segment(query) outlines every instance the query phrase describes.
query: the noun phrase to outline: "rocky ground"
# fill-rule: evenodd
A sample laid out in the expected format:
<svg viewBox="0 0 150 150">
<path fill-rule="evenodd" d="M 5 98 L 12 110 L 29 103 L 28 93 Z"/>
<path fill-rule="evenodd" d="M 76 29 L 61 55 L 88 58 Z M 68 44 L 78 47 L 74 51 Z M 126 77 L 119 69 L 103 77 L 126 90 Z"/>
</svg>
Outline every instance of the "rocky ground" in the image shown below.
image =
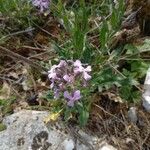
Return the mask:
<svg viewBox="0 0 150 150">
<path fill-rule="evenodd" d="M 47 78 L 47 73 L 51 58 L 55 60 L 59 55 L 54 50 L 54 46 L 51 41 L 59 42 L 63 48 L 64 41 L 68 34 L 62 25 L 60 20 L 58 20 L 51 14 L 43 18 L 48 21 L 44 26 L 35 28 L 28 29 L 10 34 L 1 38 L 5 42 L 1 42 L 0 49 L 0 150 L 130 150 L 150 150 L 150 74 L 148 69 L 147 73 L 147 77 L 140 78 L 140 84 L 136 87 L 140 92 L 140 103 L 135 103 L 125 102 L 118 96 L 116 87 L 114 85 L 111 89 L 93 93 L 92 100 L 94 101 L 90 112 L 90 117 L 87 124 L 84 128 L 80 128 L 76 121 L 74 119 L 66 123 L 61 116 L 57 121 L 49 120 L 47 123 L 46 119 L 51 113 L 51 103 L 44 97 L 50 89 L 50 82 Z M 140 51 L 139 55 L 141 60 L 142 59 L 149 63 L 150 57 L 150 37 L 150 4 L 148 0 L 143 0 L 139 1 L 133 0 L 126 0 L 126 9 L 121 26 L 118 31 L 109 42 L 110 51 L 127 44 L 132 44 Z M 93 45 L 98 49 L 98 36 L 93 33 L 88 35 L 91 39 Z M 7 19 L 3 18 L 0 13 L 0 25 L 8 25 Z M 124 66 L 128 68 L 128 63 L 123 60 L 119 61 L 119 69 Z M 99 23 L 99 18 L 95 17 L 91 22 L 91 27 L 94 21 Z M 66 5 L 70 2 L 66 1 Z"/>
</svg>

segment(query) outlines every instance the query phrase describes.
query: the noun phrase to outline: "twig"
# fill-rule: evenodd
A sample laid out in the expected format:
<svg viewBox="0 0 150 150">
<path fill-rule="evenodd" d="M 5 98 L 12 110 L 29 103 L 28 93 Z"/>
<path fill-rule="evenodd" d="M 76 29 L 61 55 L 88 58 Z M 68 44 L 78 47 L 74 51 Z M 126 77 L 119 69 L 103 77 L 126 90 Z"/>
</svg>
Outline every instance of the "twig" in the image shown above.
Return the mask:
<svg viewBox="0 0 150 150">
<path fill-rule="evenodd" d="M 22 46 L 22 48 L 25 48 L 34 50 L 41 51 L 45 52 L 47 50 L 42 48 L 41 50 L 41 48 L 28 46 L 24 45 L 26 46 Z"/>
<path fill-rule="evenodd" d="M 12 36 L 24 33 L 34 31 L 32 30 L 36 30 L 33 28 L 28 28 L 28 29 L 16 32 L 12 33 L 9 34 L 1 38 L 0 37 L 0 41 L 10 36 Z"/>
<path fill-rule="evenodd" d="M 40 65 L 35 62 L 33 62 L 33 61 L 26 58 L 16 53 L 11 51 L 8 49 L 4 47 L 0 46 L 0 52 L 5 55 L 14 59 L 22 61 L 29 64 L 30 65 L 35 68 L 39 70 L 39 71 L 43 71 L 47 72 L 47 69 L 44 67 Z"/>
<path fill-rule="evenodd" d="M 46 51 L 44 52 L 30 56 L 29 58 L 38 58 L 38 57 L 46 54 L 50 56 L 49 51 Z M 56 56 L 52 56 L 50 57 L 48 58 L 51 59 L 52 59 Z"/>
<path fill-rule="evenodd" d="M 22 84 L 14 80 L 7 77 L 1 76 L 0 77 L 1 80 L 5 80 L 10 82 L 14 82 L 12 83 L 15 84 L 21 85 Z"/>
<path fill-rule="evenodd" d="M 110 113 L 103 108 L 96 104 L 93 105 L 100 109 L 105 113 L 117 119 L 118 120 L 126 127 L 126 124 L 120 119 L 114 115 Z"/>
<path fill-rule="evenodd" d="M 86 34 L 88 34 L 96 30 L 100 27 L 101 24 L 102 26 L 103 20 L 107 20 L 112 14 L 111 12 L 110 14 L 107 14 L 109 15 L 105 17 L 99 25 L 100 26 L 97 26 L 87 32 Z"/>
<path fill-rule="evenodd" d="M 33 22 L 40 30 L 54 38 L 58 38 L 56 35 L 52 34 L 46 30 L 42 28 L 35 23 Z"/>
</svg>

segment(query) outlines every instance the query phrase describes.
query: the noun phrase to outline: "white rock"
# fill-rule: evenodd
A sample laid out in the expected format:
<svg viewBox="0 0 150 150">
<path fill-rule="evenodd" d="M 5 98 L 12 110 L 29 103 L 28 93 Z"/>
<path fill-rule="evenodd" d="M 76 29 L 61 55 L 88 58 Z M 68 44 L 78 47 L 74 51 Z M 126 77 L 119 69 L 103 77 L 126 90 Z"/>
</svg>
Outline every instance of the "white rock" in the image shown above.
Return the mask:
<svg viewBox="0 0 150 150">
<path fill-rule="evenodd" d="M 71 137 L 71 134 L 63 132 L 65 128 L 61 122 L 57 122 L 56 124 L 52 124 L 52 123 L 46 125 L 43 120 L 49 115 L 49 112 L 43 111 L 42 111 L 20 110 L 22 111 L 13 114 L 4 118 L 3 122 L 7 127 L 7 129 L 1 132 L 0 133 L 0 150 L 72 150 L 76 147 L 77 150 L 89 150 L 89 145 L 84 144 L 79 141 L 80 140 L 74 141 L 75 137 Z M 82 132 L 79 133 L 85 140 L 93 146 L 94 150 L 98 150 L 101 146 L 101 142 L 95 142 L 97 141 L 101 141 L 101 138 L 98 139 L 96 136 L 91 136 L 90 134 Z M 100 150 L 110 150 L 111 147 L 112 146 L 108 145 L 110 146 L 104 145 L 108 147 L 102 147 L 104 148 Z M 115 149 L 111 149 L 112 150 L 116 150 Z"/>
<path fill-rule="evenodd" d="M 58 150 L 59 144 L 61 149 L 62 150 L 62 143 L 66 138 L 70 138 L 70 136 L 65 134 L 61 133 L 52 126 L 48 127 L 43 121 L 45 117 L 49 114 L 48 112 L 40 111 L 21 110 L 23 111 L 18 112 L 6 117 L 3 121 L 3 122 L 7 127 L 7 129 L 1 132 L 0 133 L 0 150 L 38 150 L 42 149 L 47 150 L 53 150 L 57 149 Z"/>
<path fill-rule="evenodd" d="M 71 139 L 67 139 L 63 142 L 64 150 L 73 150 L 75 146 L 74 143 L 75 142 Z"/>
</svg>

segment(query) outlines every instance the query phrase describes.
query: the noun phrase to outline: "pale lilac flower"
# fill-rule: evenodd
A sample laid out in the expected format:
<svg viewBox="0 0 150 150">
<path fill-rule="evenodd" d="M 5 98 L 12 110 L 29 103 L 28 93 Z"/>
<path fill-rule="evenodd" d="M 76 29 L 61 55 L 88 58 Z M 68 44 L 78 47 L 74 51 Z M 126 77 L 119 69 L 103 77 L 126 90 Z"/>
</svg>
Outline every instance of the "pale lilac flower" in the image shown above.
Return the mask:
<svg viewBox="0 0 150 150">
<path fill-rule="evenodd" d="M 58 68 L 65 67 L 67 65 L 66 61 L 63 60 L 62 59 L 58 65 Z"/>
<path fill-rule="evenodd" d="M 57 79 L 56 68 L 58 68 L 58 66 L 56 65 L 54 65 L 52 66 L 50 71 L 48 71 L 48 78 L 51 79 Z"/>
<path fill-rule="evenodd" d="M 76 100 L 77 102 L 80 98 L 81 99 L 80 91 L 79 90 L 75 90 L 77 91 L 73 92 L 73 94 L 71 94 L 67 91 L 64 92 L 64 97 L 69 101 L 67 102 L 68 106 L 69 106 L 73 107 Z"/>
<path fill-rule="evenodd" d="M 91 66 L 87 66 L 87 68 L 85 68 L 86 73 L 87 72 L 91 72 L 92 71 Z"/>
<path fill-rule="evenodd" d="M 32 4 L 37 7 L 40 8 L 41 13 L 42 12 L 46 9 L 48 9 L 50 4 L 50 0 L 32 0 Z"/>
<path fill-rule="evenodd" d="M 84 79 L 87 81 L 91 79 L 91 76 L 87 73 L 90 72 L 91 72 L 91 66 L 86 67 L 88 68 L 83 68 L 83 71 L 82 69 Z"/>
<path fill-rule="evenodd" d="M 50 88 L 53 89 L 55 84 L 54 80 L 51 80 Z"/>
<path fill-rule="evenodd" d="M 74 68 L 75 66 L 74 71 L 75 74 L 83 73 L 83 78 L 87 81 L 91 79 L 91 76 L 87 73 L 90 72 L 91 72 L 91 66 L 87 66 L 86 68 L 83 67 L 81 61 L 77 60 L 74 62 Z"/>
<path fill-rule="evenodd" d="M 74 77 L 71 75 L 70 76 L 66 74 L 66 75 L 63 76 L 63 79 L 68 82 L 70 83 L 73 82 Z"/>
<path fill-rule="evenodd" d="M 74 63 L 74 68 L 75 66 L 74 71 L 74 73 L 77 74 L 83 72 L 83 68 L 84 69 L 80 60 L 76 60 Z"/>
<path fill-rule="evenodd" d="M 82 91 L 82 88 L 85 88 L 88 84 L 88 82 L 87 81 L 91 79 L 91 77 L 89 73 L 91 72 L 91 66 L 88 66 L 84 64 L 82 64 L 80 60 L 76 60 L 75 62 L 71 60 L 66 60 L 68 61 L 63 60 L 62 59 L 58 65 L 53 65 L 49 71 L 48 72 L 48 76 L 50 80 L 51 83 L 50 86 L 54 93 L 54 98 L 56 99 L 61 98 L 65 98 L 67 101 L 67 105 L 73 107 L 75 102 L 76 101 L 81 99 L 80 90 L 76 90 L 76 91 L 73 89 L 78 89 L 79 87 Z M 68 91 L 69 89 L 70 93 Z"/>
<path fill-rule="evenodd" d="M 74 63 L 74 67 L 81 67 L 82 65 L 81 61 L 80 60 L 76 60 Z"/>
<path fill-rule="evenodd" d="M 49 72 L 48 78 L 51 79 L 56 79 L 57 78 L 57 74 L 55 72 L 51 72 L 50 74 Z"/>
<path fill-rule="evenodd" d="M 83 71 L 83 76 L 86 81 L 90 80 L 91 78 L 91 77 L 87 72 Z"/>
<path fill-rule="evenodd" d="M 48 71 L 49 74 L 54 73 L 56 69 L 58 66 L 57 65 L 53 65 L 50 70 L 51 71 Z"/>
</svg>

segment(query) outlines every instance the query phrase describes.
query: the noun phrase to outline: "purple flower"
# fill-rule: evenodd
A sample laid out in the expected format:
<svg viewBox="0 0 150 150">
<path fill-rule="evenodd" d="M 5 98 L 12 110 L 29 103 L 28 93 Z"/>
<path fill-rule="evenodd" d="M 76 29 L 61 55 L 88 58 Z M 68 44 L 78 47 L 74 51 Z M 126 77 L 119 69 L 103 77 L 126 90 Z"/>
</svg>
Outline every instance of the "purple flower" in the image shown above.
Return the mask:
<svg viewBox="0 0 150 150">
<path fill-rule="evenodd" d="M 67 65 L 66 61 L 63 60 L 62 59 L 58 65 L 58 68 L 65 67 Z"/>
<path fill-rule="evenodd" d="M 91 79 L 91 76 L 87 73 L 90 72 L 91 72 L 91 66 L 87 66 L 86 68 L 83 67 L 81 61 L 80 60 L 76 60 L 74 63 L 74 68 L 75 66 L 74 71 L 75 74 L 83 73 L 83 78 L 87 81 Z"/>
<path fill-rule="evenodd" d="M 55 72 L 51 72 L 50 74 L 49 72 L 48 78 L 51 79 L 56 79 L 57 75 Z"/>
<path fill-rule="evenodd" d="M 43 13 L 44 9 L 48 9 L 48 8 L 50 4 L 50 0 L 32 0 L 32 4 L 37 7 L 40 8 L 41 13 L 42 11 Z"/>
<path fill-rule="evenodd" d="M 55 84 L 54 80 L 51 80 L 50 88 L 53 89 L 53 88 Z"/>
<path fill-rule="evenodd" d="M 52 73 L 56 71 L 55 70 L 58 66 L 57 65 L 53 65 L 50 70 L 49 72 L 48 70 L 48 73 Z"/>
<path fill-rule="evenodd" d="M 64 92 L 64 97 L 68 100 L 67 105 L 73 107 L 74 106 L 74 102 L 80 99 L 81 97 L 80 92 L 81 91 L 77 90 L 72 94 L 71 94 L 67 91 Z"/>
<path fill-rule="evenodd" d="M 62 98 L 62 92 L 64 97 L 67 101 L 67 105 L 73 107 L 75 102 L 81 98 L 80 90 L 76 90 L 76 91 L 73 89 L 80 88 L 85 88 L 88 84 L 88 82 L 87 81 L 91 79 L 91 76 L 89 74 L 91 71 L 91 66 L 87 66 L 86 64 L 82 64 L 80 60 L 76 60 L 75 62 L 71 60 L 66 60 L 68 61 L 62 60 L 61 60 L 58 65 L 53 65 L 49 71 L 48 72 L 48 76 L 51 83 L 50 86 L 53 91 L 55 99 Z M 69 90 L 71 92 L 68 92 L 68 88 Z"/>
<path fill-rule="evenodd" d="M 71 75 L 70 76 L 66 74 L 66 75 L 63 76 L 63 79 L 68 82 L 70 83 L 73 82 L 74 77 Z"/>
<path fill-rule="evenodd" d="M 91 77 L 87 72 L 91 72 L 89 71 L 88 71 L 88 67 L 90 68 L 90 66 L 89 66 L 85 69 L 83 71 L 83 76 L 86 81 L 90 80 L 91 78 Z"/>
<path fill-rule="evenodd" d="M 76 60 L 74 63 L 74 67 L 81 67 L 82 65 L 81 61 L 80 60 Z"/>
<path fill-rule="evenodd" d="M 50 71 L 48 71 L 48 77 L 49 79 L 53 79 L 53 80 L 57 78 L 56 69 L 58 66 L 56 65 L 54 65 L 52 66 Z"/>
</svg>

